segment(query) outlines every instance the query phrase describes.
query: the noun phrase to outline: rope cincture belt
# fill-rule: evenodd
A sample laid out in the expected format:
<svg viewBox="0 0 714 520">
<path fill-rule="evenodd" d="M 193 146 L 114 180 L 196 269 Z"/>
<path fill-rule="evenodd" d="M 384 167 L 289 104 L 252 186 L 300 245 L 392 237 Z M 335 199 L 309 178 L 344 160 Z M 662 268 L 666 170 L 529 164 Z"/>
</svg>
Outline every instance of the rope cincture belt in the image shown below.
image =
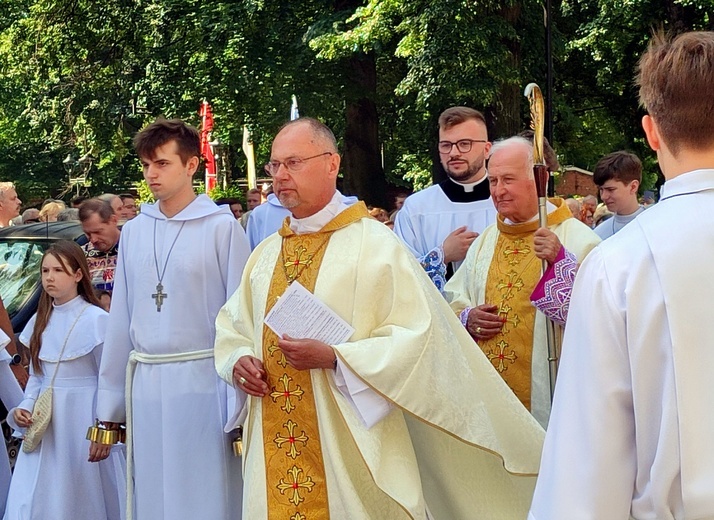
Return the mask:
<svg viewBox="0 0 714 520">
<path fill-rule="evenodd" d="M 126 520 L 133 520 L 133 497 L 134 493 L 133 476 L 133 405 L 132 387 L 137 364 L 164 364 L 199 360 L 213 358 L 215 350 L 211 349 L 168 354 L 151 354 L 134 351 L 130 351 L 126 374 L 125 390 L 126 400 L 126 438 L 127 460 L 127 481 Z"/>
</svg>

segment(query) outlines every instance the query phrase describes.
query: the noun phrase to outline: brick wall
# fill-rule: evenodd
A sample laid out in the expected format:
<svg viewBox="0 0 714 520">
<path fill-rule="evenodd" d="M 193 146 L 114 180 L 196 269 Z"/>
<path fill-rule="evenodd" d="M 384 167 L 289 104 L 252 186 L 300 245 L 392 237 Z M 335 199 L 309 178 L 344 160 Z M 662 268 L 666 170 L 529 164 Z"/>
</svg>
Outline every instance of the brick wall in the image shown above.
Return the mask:
<svg viewBox="0 0 714 520">
<path fill-rule="evenodd" d="M 577 169 L 568 169 L 567 166 L 565 170 L 556 181 L 555 191 L 558 196 L 566 198 L 575 195 L 583 196 L 590 195 L 598 196 L 598 190 L 592 179 L 592 174 L 583 170 Z"/>
</svg>

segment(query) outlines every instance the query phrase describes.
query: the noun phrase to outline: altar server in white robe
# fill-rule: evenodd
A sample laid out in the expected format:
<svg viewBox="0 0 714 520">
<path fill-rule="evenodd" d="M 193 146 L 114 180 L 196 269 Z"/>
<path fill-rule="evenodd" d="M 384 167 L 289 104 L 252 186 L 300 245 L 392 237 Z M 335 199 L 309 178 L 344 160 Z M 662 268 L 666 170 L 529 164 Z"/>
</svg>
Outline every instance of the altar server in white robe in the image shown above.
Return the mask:
<svg viewBox="0 0 714 520">
<path fill-rule="evenodd" d="M 239 461 L 232 454 L 231 437 L 222 430 L 233 405 L 227 401 L 227 387 L 217 376 L 213 364 L 215 316 L 237 286 L 250 249 L 243 230 L 228 208 L 216 206 L 206 195 L 195 195 L 191 182 L 200 160 L 198 131 L 180 121 L 159 119 L 136 135 L 134 144 L 143 165 L 144 177 L 158 203 L 142 206 L 140 215 L 126 224 L 122 231 L 104 359 L 101 366 L 98 411 L 100 427 L 113 428 L 126 420 L 133 439 L 133 455 L 128 451 L 128 465 L 133 464 L 134 506 L 128 512 L 138 519 L 207 519 L 216 520 L 240 518 L 242 486 Z M 127 365 L 132 381 L 124 388 Z"/>
<path fill-rule="evenodd" d="M 93 421 L 95 414 L 97 379 L 108 317 L 96 298 L 83 251 L 76 243 L 68 241 L 58 241 L 44 253 L 41 266 L 42 292 L 37 312 L 28 322 L 19 340 L 31 349 L 31 373 L 22 402 L 8 414 L 8 424 L 22 433 L 29 426 L 38 396 L 52 384 L 53 391 L 51 420 L 38 448 L 29 453 L 19 451 L 8 496 L 4 520 L 92 520 L 96 519 L 123 520 L 125 485 L 125 461 L 121 447 L 100 446 L 85 439 L 87 423 Z"/>
<path fill-rule="evenodd" d="M 712 412 L 714 361 L 714 285 L 711 278 L 714 253 L 714 140 L 714 32 L 690 32 L 671 38 L 656 34 L 639 63 L 640 102 L 647 112 L 642 122 L 647 141 L 656 154 L 666 179 L 659 202 L 589 254 L 577 275 L 565 335 L 552 415 L 550 420 L 539 479 L 529 518 L 533 520 L 714 519 L 714 416 Z"/>
<path fill-rule="evenodd" d="M 457 106 L 446 109 L 439 117 L 439 140 L 438 147 L 440 159 L 448 178 L 438 184 L 431 186 L 408 197 L 396 217 L 394 230 L 418 259 L 433 282 L 441 291 L 446 281 L 461 264 L 471 243 L 484 229 L 495 222 L 496 210 L 491 199 L 485 166 L 485 159 L 490 149 L 485 119 L 480 112 L 468 107 Z"/>
<path fill-rule="evenodd" d="M 253 520 L 322 518 L 452 520 L 480 518 L 512 520 L 525 517 L 540 454 L 542 429 L 509 390 L 478 349 L 412 255 L 386 226 L 370 217 L 363 202 L 348 206 L 334 186 L 340 162 L 333 133 L 322 122 L 302 117 L 282 128 L 273 144 L 268 171 L 273 177 L 277 196 L 292 215 L 277 234 L 268 238 L 251 254 L 240 288 L 217 316 L 216 366 L 221 376 L 247 398 L 243 412 L 236 419 L 244 425 L 245 518 Z M 356 329 L 349 341 L 330 346 L 310 338 L 279 338 L 262 321 L 290 283 L 300 283 Z"/>
</svg>

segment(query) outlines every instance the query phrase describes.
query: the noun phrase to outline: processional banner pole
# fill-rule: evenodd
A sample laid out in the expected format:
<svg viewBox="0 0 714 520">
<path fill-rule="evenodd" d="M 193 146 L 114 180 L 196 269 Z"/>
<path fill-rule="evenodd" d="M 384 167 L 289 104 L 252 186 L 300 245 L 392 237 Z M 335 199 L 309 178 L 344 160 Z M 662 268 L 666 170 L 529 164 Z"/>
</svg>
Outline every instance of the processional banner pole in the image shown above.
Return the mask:
<svg viewBox="0 0 714 520">
<path fill-rule="evenodd" d="M 249 189 L 255 189 L 257 186 L 257 181 L 255 160 L 254 147 L 250 130 L 249 130 L 247 125 L 243 125 L 243 132 L 242 149 L 247 159 L 247 177 Z"/>
<path fill-rule="evenodd" d="M 533 140 L 533 168 L 535 184 L 538 198 L 538 214 L 540 227 L 547 228 L 547 193 L 549 174 L 544 155 L 544 136 L 545 116 L 543 95 L 537 83 L 531 83 L 526 86 L 524 94 L 529 99 L 531 119 L 531 127 L 534 133 Z M 559 350 L 556 342 L 555 323 L 546 317 L 546 325 L 551 403 L 552 401 L 556 382 L 559 357 Z M 548 267 L 547 261 L 543 260 L 542 270 L 544 274 Z"/>
</svg>

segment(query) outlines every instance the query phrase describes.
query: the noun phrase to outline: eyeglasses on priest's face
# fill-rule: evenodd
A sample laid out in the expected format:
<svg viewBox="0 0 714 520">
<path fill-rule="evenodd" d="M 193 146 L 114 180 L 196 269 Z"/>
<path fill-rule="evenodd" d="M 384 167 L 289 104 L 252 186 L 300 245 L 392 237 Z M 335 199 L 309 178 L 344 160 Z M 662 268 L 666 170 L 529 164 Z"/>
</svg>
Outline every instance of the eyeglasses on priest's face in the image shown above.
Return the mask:
<svg viewBox="0 0 714 520">
<path fill-rule="evenodd" d="M 462 139 L 456 142 L 444 141 L 439 141 L 438 145 L 438 149 L 439 153 L 444 154 L 449 154 L 455 145 L 459 153 L 466 153 L 470 152 L 474 143 L 486 143 L 488 140 L 478 139 Z"/>
<path fill-rule="evenodd" d="M 289 158 L 284 161 L 270 161 L 264 165 L 264 169 L 269 175 L 274 176 L 278 173 L 280 166 L 283 165 L 290 174 L 295 173 L 304 169 L 306 162 L 312 159 L 328 155 L 332 156 L 333 152 L 324 152 L 316 155 L 304 158 L 293 157 Z"/>
</svg>

